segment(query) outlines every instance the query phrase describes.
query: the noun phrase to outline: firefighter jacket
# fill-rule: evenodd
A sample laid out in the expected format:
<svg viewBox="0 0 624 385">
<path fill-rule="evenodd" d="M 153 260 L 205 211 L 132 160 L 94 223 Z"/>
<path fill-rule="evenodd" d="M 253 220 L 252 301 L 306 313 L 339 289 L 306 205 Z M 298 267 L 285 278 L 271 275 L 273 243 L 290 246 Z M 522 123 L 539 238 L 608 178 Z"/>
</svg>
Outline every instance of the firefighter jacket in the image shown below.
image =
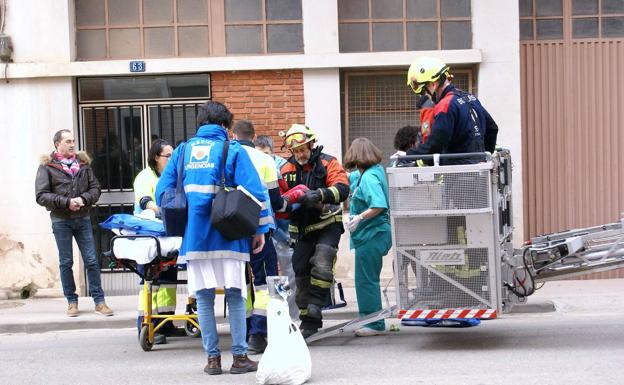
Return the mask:
<svg viewBox="0 0 624 385">
<path fill-rule="evenodd" d="M 342 211 L 340 203 L 347 199 L 349 192 L 349 183 L 347 173 L 337 159 L 322 152 L 323 146 L 318 146 L 313 149 L 309 162 L 301 166 L 292 155 L 281 169 L 282 176 L 290 189 L 300 184 L 304 184 L 311 190 L 320 189 L 322 196 L 321 207 L 306 208 L 302 207 L 290 213 L 291 225 L 288 230 L 293 233 L 297 233 L 301 236 L 309 232 L 321 229 L 335 222 L 342 222 Z"/>
<path fill-rule="evenodd" d="M 251 239 L 228 240 L 222 236 L 220 232 L 211 226 L 211 209 L 213 200 L 219 189 L 223 146 L 227 136 L 226 130 L 219 125 L 210 124 L 199 127 L 196 136 L 190 139 L 185 146 L 178 146 L 173 153 L 158 182 L 155 193 L 157 206 L 160 206 L 163 193 L 168 188 L 176 186 L 177 178 L 178 159 L 181 154 L 180 148 L 184 148 L 184 157 L 183 184 L 187 199 L 188 211 L 188 221 L 180 252 L 179 262 L 192 259 L 233 259 L 248 262 L 251 250 Z M 225 168 L 225 187 L 242 186 L 262 204 L 257 234 L 267 233 L 273 220 L 267 205 L 264 187 L 247 153 L 237 141 L 230 141 Z"/>
<path fill-rule="evenodd" d="M 485 151 L 494 152 L 498 130 L 498 126 L 476 97 L 468 93 L 462 92 L 450 84 L 443 90 L 440 100 L 434 107 L 434 119 L 431 133 L 426 142 L 407 151 L 407 155 L 421 155 L 438 153 L 443 154 L 481 152 Z M 442 159 L 440 164 L 472 164 L 483 160 L 478 157 L 470 157 L 459 159 Z"/>
<path fill-rule="evenodd" d="M 79 160 L 80 164 L 80 168 L 77 174 L 73 177 L 63 170 L 61 163 L 54 158 L 53 154 L 41 156 L 40 165 L 38 169 L 35 183 L 36 197 L 37 203 L 50 211 L 52 216 L 64 219 L 73 219 L 82 218 L 88 216 L 90 208 L 98 201 L 101 192 L 99 183 L 93 171 L 90 166 L 91 160 L 85 152 L 77 152 L 76 156 Z M 76 197 L 81 197 L 85 205 L 77 211 L 71 211 L 69 208 L 69 201 Z"/>
</svg>

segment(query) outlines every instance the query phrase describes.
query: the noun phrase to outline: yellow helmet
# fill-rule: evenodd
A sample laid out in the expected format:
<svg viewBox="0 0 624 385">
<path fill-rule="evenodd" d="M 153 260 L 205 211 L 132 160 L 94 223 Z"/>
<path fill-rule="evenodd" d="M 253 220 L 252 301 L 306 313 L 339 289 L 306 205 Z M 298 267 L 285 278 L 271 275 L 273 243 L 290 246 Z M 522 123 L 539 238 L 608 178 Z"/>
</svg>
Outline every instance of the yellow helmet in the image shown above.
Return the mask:
<svg viewBox="0 0 624 385">
<path fill-rule="evenodd" d="M 407 76 L 407 85 L 411 87 L 416 94 L 421 94 L 425 84 L 436 81 L 444 75 L 445 78 L 449 76 L 449 66 L 437 58 L 427 57 L 420 57 L 413 62 L 410 67 Z"/>
<path fill-rule="evenodd" d="M 300 124 L 293 124 L 284 135 L 284 146 L 290 150 L 297 147 L 310 142 L 316 141 L 316 136 L 314 132 L 308 127 L 304 125 Z"/>
</svg>

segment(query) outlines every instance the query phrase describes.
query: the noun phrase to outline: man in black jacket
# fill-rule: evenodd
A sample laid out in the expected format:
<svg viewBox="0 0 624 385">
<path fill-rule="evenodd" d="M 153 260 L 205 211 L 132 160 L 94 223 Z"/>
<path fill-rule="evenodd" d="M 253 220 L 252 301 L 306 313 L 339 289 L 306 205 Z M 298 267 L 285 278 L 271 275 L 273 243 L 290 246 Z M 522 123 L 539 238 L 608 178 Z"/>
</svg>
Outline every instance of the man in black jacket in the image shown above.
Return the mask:
<svg viewBox="0 0 624 385">
<path fill-rule="evenodd" d="M 51 222 L 59 254 L 60 274 L 64 294 L 68 301 L 67 316 L 72 317 L 78 316 L 78 300 L 72 268 L 73 264 L 73 253 L 72 238 L 75 238 L 81 253 L 87 272 L 89 290 L 95 303 L 95 312 L 107 316 L 113 315 L 113 311 L 106 305 L 100 279 L 100 270 L 96 256 L 94 241 L 89 214 L 90 207 L 98 201 L 100 194 L 100 186 L 90 166 L 90 160 L 85 152 L 76 153 L 74 136 L 68 129 L 57 131 L 53 138 L 54 145 L 56 150 L 49 155 L 43 156 L 37 174 L 35 187 L 37 203 L 50 211 Z"/>
</svg>

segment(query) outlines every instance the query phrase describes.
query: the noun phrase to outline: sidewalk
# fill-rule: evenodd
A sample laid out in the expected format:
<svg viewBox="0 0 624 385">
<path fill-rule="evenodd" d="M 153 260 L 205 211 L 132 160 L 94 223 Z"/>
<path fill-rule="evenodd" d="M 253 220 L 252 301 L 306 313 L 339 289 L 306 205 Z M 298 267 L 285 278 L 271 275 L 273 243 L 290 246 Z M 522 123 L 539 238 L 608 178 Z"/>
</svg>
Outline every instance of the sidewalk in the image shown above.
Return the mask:
<svg viewBox="0 0 624 385">
<path fill-rule="evenodd" d="M 67 304 L 65 298 L 39 298 L 23 300 L 0 300 L 0 333 L 40 333 L 49 331 L 83 329 L 126 328 L 136 327 L 137 307 L 137 296 L 108 296 L 106 302 L 115 312 L 115 316 L 107 317 L 94 313 L 94 306 L 91 298 L 80 298 L 80 316 L 71 319 L 65 315 Z M 550 282 L 528 299 L 528 304 L 515 306 L 512 313 L 513 317 L 527 316 L 526 313 L 541 313 L 554 312 L 563 314 L 576 313 L 596 313 L 600 314 L 624 312 L 624 279 L 609 279 L 607 280 L 577 281 L 566 281 Z M 349 320 L 357 318 L 357 306 L 354 288 L 343 288 L 348 306 L 324 312 L 325 320 Z M 218 295 L 216 303 L 216 314 L 220 315 L 217 322 L 226 322 L 223 318 L 223 297 Z M 178 312 L 182 314 L 186 301 L 186 296 L 178 295 Z M 393 289 L 387 293 L 392 304 L 395 300 Z M 382 304 L 387 305 L 382 295 Z"/>
<path fill-rule="evenodd" d="M 79 301 L 80 316 L 71 318 L 66 316 L 67 303 L 65 298 L 37 298 L 22 300 L 0 300 L 0 334 L 7 333 L 40 333 L 50 331 L 84 329 L 131 328 L 136 326 L 137 312 L 137 296 L 106 296 L 106 302 L 115 312 L 114 316 L 106 317 L 95 313 L 92 299 L 87 297 L 81 297 Z M 357 307 L 354 288 L 344 288 L 344 292 L 347 306 L 341 308 L 325 311 L 324 315 L 327 320 L 349 320 L 357 317 Z M 224 296 L 218 295 L 215 302 L 215 312 L 219 323 L 226 322 L 223 316 Z M 184 313 L 187 295 L 178 295 L 177 304 L 177 314 Z"/>
</svg>

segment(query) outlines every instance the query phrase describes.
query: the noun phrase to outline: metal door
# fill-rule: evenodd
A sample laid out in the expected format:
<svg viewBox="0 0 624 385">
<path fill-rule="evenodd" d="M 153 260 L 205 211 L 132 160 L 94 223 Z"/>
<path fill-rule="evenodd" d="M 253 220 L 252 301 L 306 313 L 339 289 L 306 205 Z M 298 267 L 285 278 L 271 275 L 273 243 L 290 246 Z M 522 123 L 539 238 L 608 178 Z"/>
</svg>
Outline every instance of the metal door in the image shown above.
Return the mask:
<svg viewBox="0 0 624 385">
<path fill-rule="evenodd" d="M 102 284 L 107 295 L 135 294 L 139 290 L 135 274 L 111 266 L 111 261 L 101 257 L 103 252 L 108 250 L 112 233 L 107 230 L 101 230 L 98 225 L 111 215 L 117 213 L 132 213 L 134 209 L 134 200 L 133 181 L 137 174 L 147 166 L 147 159 L 150 145 L 153 140 L 159 138 L 165 139 L 175 146 L 195 134 L 197 109 L 203 101 L 179 103 L 165 101 L 157 103 L 92 104 L 80 105 L 81 148 L 91 156 L 93 169 L 101 185 L 102 194 L 91 215 L 96 245 L 96 250 L 102 271 Z"/>
</svg>

